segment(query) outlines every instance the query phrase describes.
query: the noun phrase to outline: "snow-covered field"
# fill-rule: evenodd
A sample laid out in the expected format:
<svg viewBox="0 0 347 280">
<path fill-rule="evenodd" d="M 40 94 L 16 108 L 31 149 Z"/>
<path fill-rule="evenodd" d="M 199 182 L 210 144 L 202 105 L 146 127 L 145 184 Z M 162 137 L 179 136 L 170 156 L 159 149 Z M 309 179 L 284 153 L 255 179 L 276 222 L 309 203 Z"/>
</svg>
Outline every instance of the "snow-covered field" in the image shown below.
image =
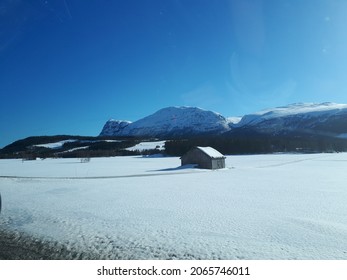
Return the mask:
<svg viewBox="0 0 347 280">
<path fill-rule="evenodd" d="M 225 169 L 214 171 L 180 167 L 180 159 L 175 157 L 130 157 L 94 158 L 88 163 L 82 163 L 77 159 L 51 159 L 31 161 L 11 160 L 0 160 L 0 189 L 3 205 L 0 221 L 0 228 L 23 232 L 45 239 L 65 244 L 70 248 L 91 253 L 99 259 L 347 259 L 347 153 L 302 155 L 296 154 L 237 156 L 227 156 Z"/>
<path fill-rule="evenodd" d="M 142 142 L 132 147 L 125 149 L 131 151 L 135 151 L 137 150 L 142 151 L 154 149 L 163 150 L 165 149 L 165 142 L 167 141 L 156 141 L 152 142 Z"/>
</svg>

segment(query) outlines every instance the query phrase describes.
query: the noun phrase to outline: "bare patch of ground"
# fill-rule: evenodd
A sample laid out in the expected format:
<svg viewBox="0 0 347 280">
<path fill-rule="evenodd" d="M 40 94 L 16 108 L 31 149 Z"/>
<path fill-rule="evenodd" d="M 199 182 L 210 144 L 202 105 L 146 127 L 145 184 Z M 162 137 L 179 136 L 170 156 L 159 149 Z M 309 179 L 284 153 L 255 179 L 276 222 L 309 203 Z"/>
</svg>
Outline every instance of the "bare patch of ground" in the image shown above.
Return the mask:
<svg viewBox="0 0 347 280">
<path fill-rule="evenodd" d="M 82 254 L 78 252 L 75 252 L 62 244 L 56 242 L 44 240 L 40 240 L 23 233 L 10 231 L 5 229 L 0 229 L 0 260 L 60 260 L 81 259 Z"/>
</svg>

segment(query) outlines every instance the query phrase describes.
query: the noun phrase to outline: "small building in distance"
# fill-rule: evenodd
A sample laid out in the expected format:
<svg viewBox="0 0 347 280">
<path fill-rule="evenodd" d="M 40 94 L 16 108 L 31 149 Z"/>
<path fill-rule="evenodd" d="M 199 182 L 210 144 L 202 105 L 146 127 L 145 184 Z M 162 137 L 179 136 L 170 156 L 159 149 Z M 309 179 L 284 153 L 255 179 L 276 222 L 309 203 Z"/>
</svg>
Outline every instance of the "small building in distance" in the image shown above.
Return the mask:
<svg viewBox="0 0 347 280">
<path fill-rule="evenodd" d="M 227 157 L 223 156 L 220 152 L 211 147 L 198 147 L 198 146 L 191 149 L 185 154 L 181 157 L 181 165 L 193 164 L 197 164 L 199 168 L 208 169 L 218 169 L 225 168 L 225 158 Z"/>
</svg>

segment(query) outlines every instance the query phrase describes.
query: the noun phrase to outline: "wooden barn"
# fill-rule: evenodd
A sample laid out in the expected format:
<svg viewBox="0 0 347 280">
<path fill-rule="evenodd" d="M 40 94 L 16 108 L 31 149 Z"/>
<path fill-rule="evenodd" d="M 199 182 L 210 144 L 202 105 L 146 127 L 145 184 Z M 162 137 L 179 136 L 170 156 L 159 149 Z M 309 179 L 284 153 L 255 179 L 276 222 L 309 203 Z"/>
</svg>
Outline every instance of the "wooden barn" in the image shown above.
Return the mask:
<svg viewBox="0 0 347 280">
<path fill-rule="evenodd" d="M 181 165 L 193 164 L 197 164 L 199 168 L 208 169 L 216 169 L 225 168 L 225 156 L 224 156 L 219 152 L 213 148 L 211 147 L 194 147 L 181 157 Z"/>
</svg>

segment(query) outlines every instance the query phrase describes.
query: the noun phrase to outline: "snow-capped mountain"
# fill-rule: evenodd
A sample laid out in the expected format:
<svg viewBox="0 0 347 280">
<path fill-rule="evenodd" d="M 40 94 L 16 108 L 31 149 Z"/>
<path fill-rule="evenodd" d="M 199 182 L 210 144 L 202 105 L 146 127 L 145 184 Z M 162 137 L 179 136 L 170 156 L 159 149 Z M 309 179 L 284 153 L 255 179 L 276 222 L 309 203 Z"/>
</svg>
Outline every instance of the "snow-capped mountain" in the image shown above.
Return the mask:
<svg viewBox="0 0 347 280">
<path fill-rule="evenodd" d="M 264 110 L 256 113 L 246 115 L 241 118 L 226 118 L 219 114 L 214 112 L 194 107 L 170 107 L 162 109 L 151 115 L 134 122 L 124 121 L 110 120 L 105 124 L 99 136 L 124 136 L 147 137 L 159 137 L 186 136 L 206 134 L 221 134 L 227 132 L 237 132 L 241 128 L 243 132 L 248 129 L 272 135 L 277 134 L 302 133 L 321 134 L 339 136 L 347 135 L 347 104 L 327 103 L 298 103 L 276 108 Z"/>
<path fill-rule="evenodd" d="M 128 121 L 124 121 L 116 120 L 110 119 L 112 120 L 107 121 L 103 128 L 102 132 L 101 132 L 100 136 L 106 136 L 121 135 L 125 128 L 133 122 Z"/>
<path fill-rule="evenodd" d="M 278 133 L 298 132 L 311 133 L 321 133 L 325 134 L 329 133 L 340 134 L 347 132 L 347 104 L 325 103 L 320 103 L 322 104 L 310 103 L 298 103 L 272 109 L 264 110 L 253 114 L 245 115 L 234 127 L 250 128 L 265 133 L 277 134 Z"/>
<path fill-rule="evenodd" d="M 194 107 L 169 107 L 160 110 L 151 115 L 134 122 L 110 120 L 105 124 L 99 136 L 126 136 L 149 137 L 162 137 L 205 134 L 212 133 L 222 133 L 230 130 L 230 121 L 217 113 Z"/>
</svg>

